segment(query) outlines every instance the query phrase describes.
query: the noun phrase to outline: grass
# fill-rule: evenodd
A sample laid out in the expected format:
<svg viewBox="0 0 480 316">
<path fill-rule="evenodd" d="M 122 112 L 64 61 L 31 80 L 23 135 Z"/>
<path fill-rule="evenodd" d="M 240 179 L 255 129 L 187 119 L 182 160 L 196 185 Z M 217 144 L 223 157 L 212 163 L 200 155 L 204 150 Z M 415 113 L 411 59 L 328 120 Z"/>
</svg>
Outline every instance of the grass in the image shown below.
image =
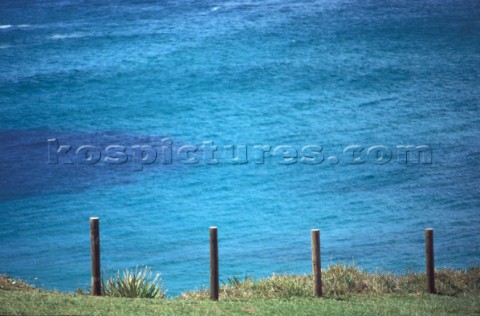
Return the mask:
<svg viewBox="0 0 480 316">
<path fill-rule="evenodd" d="M 396 275 L 389 273 L 368 273 L 352 265 L 345 265 L 335 264 L 322 272 L 323 289 L 325 297 L 336 298 L 354 294 L 420 294 L 425 292 L 427 280 L 425 273 L 416 273 L 410 272 L 403 275 Z M 313 298 L 313 281 L 311 276 L 287 275 L 280 275 L 274 274 L 271 278 L 256 280 L 250 277 L 246 277 L 242 280 L 235 278 L 229 278 L 227 283 L 220 288 L 220 298 L 227 299 L 254 299 L 258 298 L 269 299 L 275 298 L 282 299 L 288 299 L 293 297 L 306 298 Z M 480 293 L 480 268 L 475 267 L 468 270 L 458 270 L 446 269 L 436 270 L 436 286 L 438 294 L 453 296 L 466 293 Z M 187 299 L 208 299 L 209 292 L 205 289 L 199 291 L 183 293 L 180 298 Z"/>
<path fill-rule="evenodd" d="M 331 315 L 446 315 L 450 314 L 471 315 L 480 314 L 480 296 L 476 294 L 463 294 L 455 297 L 423 294 L 413 294 L 401 295 L 397 294 L 381 295 L 352 295 L 341 300 L 304 298 L 282 299 L 227 300 L 216 302 L 211 302 L 206 300 L 162 299 L 154 299 L 99 297 L 38 291 L 29 292 L 17 291 L 0 291 L 0 313 L 10 315 L 16 314 L 39 315 L 73 315 L 189 315 L 247 315 L 251 314 L 266 315 L 316 315 L 320 314 Z"/>
<path fill-rule="evenodd" d="M 171 299 L 152 298 L 95 297 L 78 294 L 70 294 L 36 289 L 21 281 L 14 280 L 5 276 L 0 277 L 0 314 L 10 314 L 47 315 L 54 314 L 99 315 L 147 315 L 151 314 L 172 315 L 247 315 L 251 314 L 264 315 L 312 315 L 316 314 L 337 315 L 439 315 L 457 314 L 462 315 L 480 315 L 480 268 L 474 268 L 467 270 L 436 270 L 437 288 L 440 295 L 425 294 L 425 275 L 412 273 L 399 276 L 386 273 L 368 273 L 353 266 L 334 265 L 323 272 L 325 298 L 317 299 L 312 297 L 312 280 L 310 276 L 276 275 L 266 279 L 255 280 L 250 277 L 242 278 L 232 277 L 221 287 L 220 302 L 209 302 L 207 290 L 185 293 L 178 297 Z"/>
</svg>

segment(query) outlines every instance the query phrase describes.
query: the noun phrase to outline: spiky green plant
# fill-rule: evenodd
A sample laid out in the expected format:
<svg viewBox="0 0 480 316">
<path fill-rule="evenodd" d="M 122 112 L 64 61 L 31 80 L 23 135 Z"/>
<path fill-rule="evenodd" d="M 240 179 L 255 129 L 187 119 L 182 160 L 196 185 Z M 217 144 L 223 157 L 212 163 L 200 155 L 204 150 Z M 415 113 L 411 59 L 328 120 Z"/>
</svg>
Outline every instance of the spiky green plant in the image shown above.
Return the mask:
<svg viewBox="0 0 480 316">
<path fill-rule="evenodd" d="M 152 280 L 153 275 L 149 267 L 145 266 L 140 268 L 137 266 L 135 270 L 126 269 L 121 272 L 119 271 L 114 275 L 106 279 L 107 280 L 102 279 L 102 293 L 107 296 L 137 298 L 164 298 L 166 293 L 163 289 L 163 284 L 160 284 L 160 274 L 156 274 Z"/>
</svg>

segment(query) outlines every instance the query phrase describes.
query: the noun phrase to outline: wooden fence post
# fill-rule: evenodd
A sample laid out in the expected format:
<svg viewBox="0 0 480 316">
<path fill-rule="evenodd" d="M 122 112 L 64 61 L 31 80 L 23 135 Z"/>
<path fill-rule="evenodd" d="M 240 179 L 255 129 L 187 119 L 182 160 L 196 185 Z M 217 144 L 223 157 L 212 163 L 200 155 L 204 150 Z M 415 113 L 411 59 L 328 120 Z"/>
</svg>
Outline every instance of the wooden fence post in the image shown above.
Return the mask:
<svg viewBox="0 0 480 316">
<path fill-rule="evenodd" d="M 209 227 L 210 233 L 210 299 L 216 301 L 219 299 L 219 275 L 218 252 L 218 244 L 217 227 Z"/>
<path fill-rule="evenodd" d="M 90 217 L 90 230 L 91 252 L 91 294 L 97 296 L 101 296 L 101 286 L 100 263 L 100 250 L 99 227 L 99 217 Z"/>
<path fill-rule="evenodd" d="M 432 294 L 436 294 L 435 285 L 435 277 L 434 254 L 434 250 L 433 229 L 428 227 L 425 231 L 425 239 L 426 261 L 426 271 L 428 286 L 428 292 Z"/>
<path fill-rule="evenodd" d="M 312 268 L 314 283 L 314 294 L 316 297 L 320 297 L 323 295 L 322 290 L 321 266 L 320 242 L 320 231 L 317 229 L 311 229 L 312 249 Z"/>
</svg>

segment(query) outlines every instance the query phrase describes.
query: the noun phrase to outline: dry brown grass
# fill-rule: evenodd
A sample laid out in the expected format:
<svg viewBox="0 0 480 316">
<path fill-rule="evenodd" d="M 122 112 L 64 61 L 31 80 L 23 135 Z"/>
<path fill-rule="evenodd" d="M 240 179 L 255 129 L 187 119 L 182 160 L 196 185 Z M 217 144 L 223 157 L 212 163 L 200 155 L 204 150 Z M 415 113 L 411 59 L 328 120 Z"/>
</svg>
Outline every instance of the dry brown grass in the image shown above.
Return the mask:
<svg viewBox="0 0 480 316">
<path fill-rule="evenodd" d="M 23 281 L 11 278 L 6 275 L 0 275 L 0 290 L 12 291 L 16 290 L 21 291 L 33 291 L 37 290 L 36 288 Z"/>
</svg>

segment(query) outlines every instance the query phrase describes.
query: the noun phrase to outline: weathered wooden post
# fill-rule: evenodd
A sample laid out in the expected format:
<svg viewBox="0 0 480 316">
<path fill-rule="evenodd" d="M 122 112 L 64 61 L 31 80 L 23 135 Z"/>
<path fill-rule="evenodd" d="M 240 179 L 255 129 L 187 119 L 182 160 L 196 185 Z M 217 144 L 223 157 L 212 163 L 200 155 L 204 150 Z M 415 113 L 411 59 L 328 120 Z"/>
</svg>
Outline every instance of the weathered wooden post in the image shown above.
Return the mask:
<svg viewBox="0 0 480 316">
<path fill-rule="evenodd" d="M 433 231 L 432 227 L 425 230 L 425 239 L 426 261 L 426 270 L 428 286 L 428 292 L 432 294 L 436 294 L 435 283 L 435 277 L 434 254 L 434 250 Z"/>
<path fill-rule="evenodd" d="M 323 295 L 322 290 L 321 266 L 320 242 L 320 231 L 317 229 L 311 229 L 312 249 L 312 268 L 314 283 L 314 294 L 316 297 L 320 297 Z"/>
<path fill-rule="evenodd" d="M 218 244 L 217 227 L 209 227 L 210 233 L 210 299 L 216 301 L 219 299 L 219 275 L 218 252 Z"/>
<path fill-rule="evenodd" d="M 90 217 L 90 229 L 91 251 L 91 294 L 97 296 L 101 296 L 101 286 L 100 263 L 100 250 L 99 227 L 99 217 Z"/>
</svg>

